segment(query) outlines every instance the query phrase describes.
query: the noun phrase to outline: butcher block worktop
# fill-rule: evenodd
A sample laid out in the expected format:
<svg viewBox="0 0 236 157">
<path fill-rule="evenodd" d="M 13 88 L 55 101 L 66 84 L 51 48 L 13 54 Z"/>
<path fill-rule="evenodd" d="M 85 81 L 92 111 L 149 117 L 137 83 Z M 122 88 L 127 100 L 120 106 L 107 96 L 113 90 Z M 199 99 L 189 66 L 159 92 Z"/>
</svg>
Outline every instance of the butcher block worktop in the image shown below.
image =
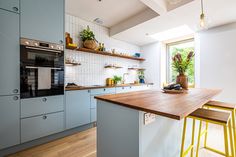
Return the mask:
<svg viewBox="0 0 236 157">
<path fill-rule="evenodd" d="M 212 99 L 215 96 L 221 92 L 221 90 L 215 89 L 202 89 L 198 88 L 200 89 L 190 89 L 187 93 L 177 94 L 170 94 L 164 93 L 161 91 L 154 90 L 150 90 L 135 92 L 108 95 L 100 96 L 96 96 L 97 99 L 130 108 L 159 115 L 167 117 L 178 120 L 180 120 L 188 115 L 197 109 L 202 107 L 205 103 Z"/>
</svg>

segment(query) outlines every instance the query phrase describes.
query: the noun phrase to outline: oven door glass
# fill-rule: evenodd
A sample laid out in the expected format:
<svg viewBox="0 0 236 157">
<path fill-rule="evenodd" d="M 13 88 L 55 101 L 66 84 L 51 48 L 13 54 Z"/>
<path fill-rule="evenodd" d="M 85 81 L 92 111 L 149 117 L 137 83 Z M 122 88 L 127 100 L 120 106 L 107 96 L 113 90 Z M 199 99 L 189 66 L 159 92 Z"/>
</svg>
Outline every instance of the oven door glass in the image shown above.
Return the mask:
<svg viewBox="0 0 236 157">
<path fill-rule="evenodd" d="M 25 66 L 21 66 L 21 98 L 25 98 L 38 97 L 44 96 L 59 95 L 64 94 L 64 68 L 55 68 L 45 67 Z"/>
<path fill-rule="evenodd" d="M 59 66 L 64 64 L 64 55 L 63 51 L 54 50 L 37 48 L 31 47 L 29 47 L 21 45 L 21 62 L 24 64 L 35 66 L 52 67 L 59 67 Z"/>
</svg>

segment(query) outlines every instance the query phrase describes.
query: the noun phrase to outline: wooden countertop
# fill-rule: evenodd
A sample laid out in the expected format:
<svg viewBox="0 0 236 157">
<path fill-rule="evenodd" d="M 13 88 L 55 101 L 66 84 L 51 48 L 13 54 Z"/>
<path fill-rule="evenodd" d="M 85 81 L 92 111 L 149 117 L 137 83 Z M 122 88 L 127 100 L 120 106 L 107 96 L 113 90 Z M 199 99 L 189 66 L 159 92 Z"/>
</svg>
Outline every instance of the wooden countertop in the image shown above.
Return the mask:
<svg viewBox="0 0 236 157">
<path fill-rule="evenodd" d="M 146 83 L 144 84 L 125 84 L 110 86 L 105 86 L 107 85 L 101 86 L 85 86 L 71 87 L 66 87 L 65 89 L 66 91 L 77 90 L 81 90 L 92 89 L 105 88 L 109 88 L 122 87 L 137 86 L 149 85 L 153 85 L 153 83 Z"/>
<path fill-rule="evenodd" d="M 110 102 L 119 105 L 135 109 L 142 111 L 151 113 L 167 117 L 174 119 L 179 120 L 187 116 L 191 113 L 197 109 L 202 107 L 205 103 L 209 101 L 215 96 L 221 92 L 221 90 L 215 89 L 202 89 L 198 88 L 200 89 L 190 89 L 187 93 L 177 94 L 170 94 L 164 93 L 161 91 L 154 90 L 150 90 L 135 92 L 108 95 L 100 96 L 98 96 L 94 97 L 100 100 Z"/>
</svg>

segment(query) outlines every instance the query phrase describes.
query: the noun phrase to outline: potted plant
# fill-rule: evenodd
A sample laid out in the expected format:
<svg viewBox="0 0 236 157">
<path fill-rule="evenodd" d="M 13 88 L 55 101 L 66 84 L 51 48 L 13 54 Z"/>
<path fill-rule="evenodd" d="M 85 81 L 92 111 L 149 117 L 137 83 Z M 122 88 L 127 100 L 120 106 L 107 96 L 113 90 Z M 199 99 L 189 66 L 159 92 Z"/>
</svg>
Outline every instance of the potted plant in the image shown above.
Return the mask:
<svg viewBox="0 0 236 157">
<path fill-rule="evenodd" d="M 121 82 L 122 81 L 122 77 L 120 76 L 115 75 L 113 78 L 114 83 L 117 84 Z"/>
<path fill-rule="evenodd" d="M 145 78 L 144 74 L 144 70 L 140 70 L 138 74 L 139 82 L 140 83 L 145 83 L 144 77 Z"/>
<path fill-rule="evenodd" d="M 86 48 L 95 50 L 97 47 L 97 42 L 95 38 L 95 36 L 93 32 L 88 25 L 87 28 L 80 32 L 80 36 L 83 42 L 83 46 Z"/>
<path fill-rule="evenodd" d="M 188 78 L 185 73 L 188 69 L 189 65 L 190 65 L 192 60 L 194 56 L 194 53 L 193 52 L 189 52 L 187 56 L 185 58 L 179 53 L 176 54 L 172 59 L 173 63 L 172 61 L 172 66 L 174 70 L 178 72 L 179 75 L 178 75 L 176 79 L 176 83 L 180 84 L 181 85 L 183 89 L 188 89 Z"/>
</svg>

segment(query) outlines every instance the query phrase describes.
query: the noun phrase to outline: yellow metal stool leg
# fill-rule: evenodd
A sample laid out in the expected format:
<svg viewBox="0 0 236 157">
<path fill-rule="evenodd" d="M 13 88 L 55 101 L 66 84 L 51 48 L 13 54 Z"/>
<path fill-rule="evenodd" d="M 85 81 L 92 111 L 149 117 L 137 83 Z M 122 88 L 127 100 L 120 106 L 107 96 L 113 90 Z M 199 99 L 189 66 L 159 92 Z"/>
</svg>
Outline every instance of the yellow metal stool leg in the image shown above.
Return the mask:
<svg viewBox="0 0 236 157">
<path fill-rule="evenodd" d="M 186 132 L 187 118 L 184 118 L 184 124 L 183 128 L 182 141 L 181 148 L 180 157 L 183 157 L 184 149 L 184 145 L 186 133 Z"/>
<path fill-rule="evenodd" d="M 234 157 L 235 156 L 234 149 L 234 145 L 233 140 L 234 142 L 233 137 L 232 129 L 233 131 L 231 123 L 233 122 L 230 120 L 229 120 L 229 127 L 228 128 L 230 136 L 230 142 L 231 152 L 231 156 Z"/>
<path fill-rule="evenodd" d="M 229 153 L 228 142 L 228 135 L 227 126 L 226 125 L 222 126 L 224 127 L 224 136 L 225 150 L 225 156 L 228 157 L 229 157 Z"/>
<path fill-rule="evenodd" d="M 199 150 L 201 137 L 201 130 L 202 126 L 202 122 L 201 120 L 199 126 L 198 139 L 196 151 L 196 157 L 198 157 Z"/>
<path fill-rule="evenodd" d="M 236 133 L 235 120 L 235 108 L 232 112 L 232 124 L 234 139 L 234 153 L 236 156 Z"/>
<path fill-rule="evenodd" d="M 204 142 L 204 147 L 206 148 L 207 147 L 207 143 L 208 129 L 208 122 L 206 122 L 206 130 Z"/>
<path fill-rule="evenodd" d="M 194 145 L 195 131 L 195 119 L 193 119 L 192 130 L 192 138 L 191 147 L 192 145 L 191 153 L 191 157 L 195 156 L 194 155 Z"/>
</svg>

